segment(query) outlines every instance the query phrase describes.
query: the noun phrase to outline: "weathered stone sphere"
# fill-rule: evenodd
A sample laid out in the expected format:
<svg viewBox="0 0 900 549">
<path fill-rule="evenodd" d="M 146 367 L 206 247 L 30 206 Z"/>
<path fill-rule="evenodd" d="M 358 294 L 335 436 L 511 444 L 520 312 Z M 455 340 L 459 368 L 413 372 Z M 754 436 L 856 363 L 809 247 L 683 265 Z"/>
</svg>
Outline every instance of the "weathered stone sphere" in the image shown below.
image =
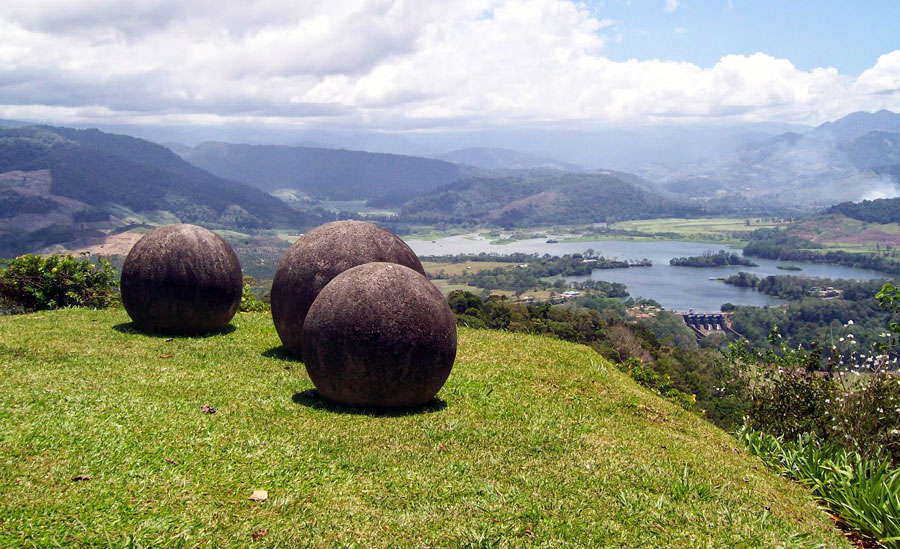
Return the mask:
<svg viewBox="0 0 900 549">
<path fill-rule="evenodd" d="M 225 240 L 208 229 L 188 224 L 173 224 L 154 229 L 139 240 L 130 251 L 123 266 L 120 286 L 123 304 L 132 321 L 143 331 L 176 334 L 200 334 L 220 330 L 226 327 L 235 314 L 240 304 L 242 289 L 242 270 L 237 256 Z"/>
<path fill-rule="evenodd" d="M 337 404 L 373 408 L 408 408 L 422 405 L 432 400 L 448 378 L 455 359 L 457 344 L 455 320 L 441 292 L 421 274 L 406 267 L 391 263 L 377 262 L 358 266 L 341 273 L 323 288 L 309 310 L 303 332 L 303 356 L 309 376 L 324 398 Z"/>
<path fill-rule="evenodd" d="M 424 275 L 425 271 L 416 255 L 403 240 L 387 230 L 373 224 L 359 221 L 338 221 L 319 226 L 300 237 L 288 250 L 281 260 L 273 281 L 271 292 L 272 317 L 278 334 L 284 346 L 298 357 L 302 352 L 302 335 L 305 318 L 309 309 L 319 293 L 334 277 L 350 268 L 372 262 L 389 262 L 404 265 Z"/>
</svg>

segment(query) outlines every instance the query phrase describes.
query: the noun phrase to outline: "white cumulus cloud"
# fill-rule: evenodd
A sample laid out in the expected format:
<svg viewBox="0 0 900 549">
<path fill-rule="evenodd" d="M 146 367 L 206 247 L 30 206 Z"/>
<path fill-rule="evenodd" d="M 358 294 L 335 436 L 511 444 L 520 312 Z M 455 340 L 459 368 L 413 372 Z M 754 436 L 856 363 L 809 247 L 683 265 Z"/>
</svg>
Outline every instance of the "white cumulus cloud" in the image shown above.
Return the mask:
<svg viewBox="0 0 900 549">
<path fill-rule="evenodd" d="M 31 0 L 0 0 L 0 117 L 65 122 L 247 124 L 373 128 L 389 130 L 488 127 L 522 125 L 592 125 L 612 123 L 653 123 L 664 119 L 823 122 L 857 110 L 900 109 L 900 50 L 883 54 L 873 67 L 854 79 L 829 68 L 800 70 L 789 61 L 762 53 L 724 56 L 711 68 L 684 62 L 649 60 L 614 61 L 603 55 L 606 42 L 622 39 L 616 22 L 591 13 L 583 4 L 567 0 L 445 0 L 441 2 L 330 0 L 261 0 L 257 2 L 141 0 L 124 4 L 115 0 Z M 678 8 L 678 1 L 668 0 L 666 8 Z"/>
</svg>

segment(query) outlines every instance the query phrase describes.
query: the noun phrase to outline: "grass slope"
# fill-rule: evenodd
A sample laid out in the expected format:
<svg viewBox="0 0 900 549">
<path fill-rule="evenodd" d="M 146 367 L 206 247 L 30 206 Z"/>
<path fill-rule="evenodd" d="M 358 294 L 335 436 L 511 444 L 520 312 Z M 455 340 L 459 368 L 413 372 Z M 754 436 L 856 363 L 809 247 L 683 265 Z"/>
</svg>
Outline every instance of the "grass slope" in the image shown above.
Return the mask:
<svg viewBox="0 0 900 549">
<path fill-rule="evenodd" d="M 329 407 L 304 392 L 312 388 L 301 363 L 285 359 L 268 315 L 243 313 L 234 320 L 235 331 L 204 338 L 162 338 L 133 333 L 123 311 L 68 310 L 0 318 L 0 527 L 0 545 L 170 545 L 435 546 L 750 546 L 841 545 L 844 541 L 799 487 L 775 476 L 725 433 L 639 388 L 588 348 L 538 337 L 462 329 L 457 363 L 440 396 L 443 403 L 414 414 L 376 415 Z M 268 490 L 267 502 L 247 500 L 254 489 Z M 215 415 L 202 412 L 203 404 L 217 408 Z"/>
</svg>

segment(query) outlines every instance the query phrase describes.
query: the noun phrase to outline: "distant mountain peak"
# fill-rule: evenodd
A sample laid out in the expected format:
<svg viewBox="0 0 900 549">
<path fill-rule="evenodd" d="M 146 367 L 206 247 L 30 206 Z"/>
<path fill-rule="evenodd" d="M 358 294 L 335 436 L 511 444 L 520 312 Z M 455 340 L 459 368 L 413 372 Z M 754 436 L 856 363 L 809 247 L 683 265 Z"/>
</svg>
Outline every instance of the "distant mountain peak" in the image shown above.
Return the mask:
<svg viewBox="0 0 900 549">
<path fill-rule="evenodd" d="M 900 114 L 883 109 L 876 112 L 869 112 L 861 111 L 852 113 L 832 122 L 826 122 L 812 130 L 809 134 L 831 134 L 840 139 L 852 139 L 873 131 L 900 132 Z"/>
</svg>

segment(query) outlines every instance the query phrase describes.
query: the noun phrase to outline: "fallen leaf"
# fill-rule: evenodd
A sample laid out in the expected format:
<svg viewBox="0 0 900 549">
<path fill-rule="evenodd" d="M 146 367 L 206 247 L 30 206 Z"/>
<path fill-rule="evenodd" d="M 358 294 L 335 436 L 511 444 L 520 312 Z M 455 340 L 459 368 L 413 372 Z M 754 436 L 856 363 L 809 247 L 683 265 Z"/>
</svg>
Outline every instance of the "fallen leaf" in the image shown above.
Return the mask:
<svg viewBox="0 0 900 549">
<path fill-rule="evenodd" d="M 72 480 L 75 481 L 86 481 L 91 480 L 92 476 L 85 474 L 75 476 Z"/>
<path fill-rule="evenodd" d="M 17 478 L 15 482 L 16 482 L 17 485 L 21 485 L 25 483 L 25 479 L 21 478 Z"/>
<path fill-rule="evenodd" d="M 257 540 L 261 538 L 266 536 L 268 532 L 266 529 L 259 529 L 251 535 L 251 536 L 253 540 Z"/>
<path fill-rule="evenodd" d="M 169 354 L 162 354 L 164 355 L 160 355 L 159 358 L 164 359 L 172 358 L 175 355 Z"/>
<path fill-rule="evenodd" d="M 439 443 L 438 447 L 440 451 L 444 451 L 444 452 L 448 451 L 448 449 L 443 443 Z"/>
<path fill-rule="evenodd" d="M 214 414 L 218 411 L 216 409 L 208 405 L 205 404 L 201 406 L 202 413 L 203 412 L 209 414 Z"/>
<path fill-rule="evenodd" d="M 292 370 L 292 366 L 289 365 L 284 367 L 285 370 Z"/>
<path fill-rule="evenodd" d="M 262 502 L 267 500 L 268 496 L 268 492 L 265 490 L 254 490 L 248 500 Z"/>
<path fill-rule="evenodd" d="M 163 341 L 168 342 L 172 342 L 173 340 L 173 338 L 167 338 Z"/>
<path fill-rule="evenodd" d="M 165 458 L 165 461 L 170 464 L 174 464 L 173 465 L 177 464 L 177 461 L 171 458 Z"/>
</svg>

